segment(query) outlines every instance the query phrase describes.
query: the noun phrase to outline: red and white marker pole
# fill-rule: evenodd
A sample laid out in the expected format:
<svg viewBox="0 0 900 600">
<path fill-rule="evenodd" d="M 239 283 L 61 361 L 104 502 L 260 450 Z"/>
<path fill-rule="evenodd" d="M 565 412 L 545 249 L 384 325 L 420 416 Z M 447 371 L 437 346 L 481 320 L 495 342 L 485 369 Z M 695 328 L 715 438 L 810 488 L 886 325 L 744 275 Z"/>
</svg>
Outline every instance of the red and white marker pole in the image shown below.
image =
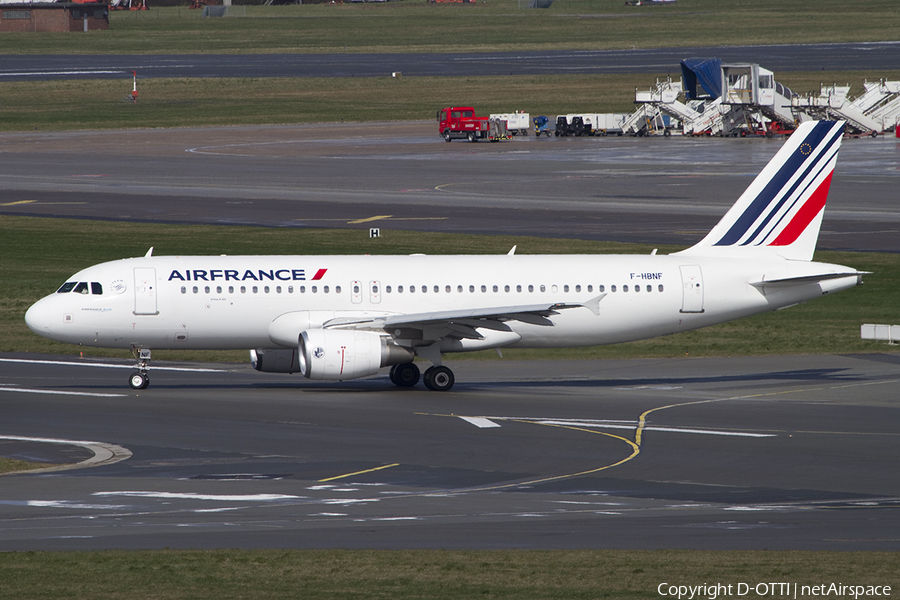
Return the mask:
<svg viewBox="0 0 900 600">
<path fill-rule="evenodd" d="M 137 103 L 138 97 L 138 92 L 136 86 L 136 71 L 133 71 L 133 82 L 132 101 L 133 103 Z"/>
</svg>

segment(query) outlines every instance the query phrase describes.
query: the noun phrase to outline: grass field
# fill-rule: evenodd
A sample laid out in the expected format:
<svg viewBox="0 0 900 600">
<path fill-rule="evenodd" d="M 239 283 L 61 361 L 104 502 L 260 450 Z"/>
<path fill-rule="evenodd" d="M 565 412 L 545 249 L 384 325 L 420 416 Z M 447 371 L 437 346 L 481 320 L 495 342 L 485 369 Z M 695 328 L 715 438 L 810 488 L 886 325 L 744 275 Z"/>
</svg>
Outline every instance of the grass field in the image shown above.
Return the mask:
<svg viewBox="0 0 900 600">
<path fill-rule="evenodd" d="M 732 584 L 732 595 L 702 594 L 694 598 L 736 597 L 741 582 L 753 590 L 743 598 L 794 598 L 794 594 L 756 594 L 758 583 L 781 582 L 799 585 L 796 598 L 812 598 L 799 587 L 835 584 L 891 587 L 893 595 L 900 585 L 900 553 L 769 552 L 619 551 L 436 551 L 182 551 L 166 550 L 152 552 L 0 553 L 0 600 L 85 598 L 93 600 L 134 599 L 173 600 L 287 599 L 328 600 L 369 598 L 391 600 L 417 599 L 470 600 L 474 598 L 520 600 L 546 600 L 673 598 L 668 586 Z"/>
<path fill-rule="evenodd" d="M 204 78 L 157 79 L 139 80 L 139 104 L 124 103 L 122 99 L 132 90 L 132 79 L 30 82 L 7 82 L 0 85 L 0 131 L 38 131 L 275 124 L 356 121 L 432 120 L 438 107 L 462 103 L 476 106 L 481 114 L 522 110 L 535 114 L 555 115 L 576 112 L 631 112 L 634 108 L 634 89 L 650 90 L 658 78 L 681 77 L 676 64 L 671 71 L 654 74 L 524 76 L 452 78 L 416 77 L 390 78 L 260 78 L 254 79 Z M 863 80 L 900 80 L 900 71 L 849 72 L 787 72 L 777 75 L 779 82 L 800 93 L 817 91 L 822 83 L 852 84 L 853 95 L 863 92 Z"/>
<path fill-rule="evenodd" d="M 894 0 L 680 0 L 672 6 L 627 7 L 622 0 L 556 0 L 549 9 L 526 9 L 528 0 L 483 0 L 470 4 L 431 4 L 424 0 L 402 0 L 388 3 L 232 7 L 232 13 L 241 17 L 201 18 L 201 11 L 182 7 L 154 8 L 146 12 L 112 12 L 109 31 L 52 34 L 4 33 L 0 38 L 0 54 L 42 53 L 51 54 L 268 53 L 498 51 L 560 49 L 618 49 L 697 46 L 865 41 L 893 41 L 900 26 L 900 8 Z"/>
</svg>

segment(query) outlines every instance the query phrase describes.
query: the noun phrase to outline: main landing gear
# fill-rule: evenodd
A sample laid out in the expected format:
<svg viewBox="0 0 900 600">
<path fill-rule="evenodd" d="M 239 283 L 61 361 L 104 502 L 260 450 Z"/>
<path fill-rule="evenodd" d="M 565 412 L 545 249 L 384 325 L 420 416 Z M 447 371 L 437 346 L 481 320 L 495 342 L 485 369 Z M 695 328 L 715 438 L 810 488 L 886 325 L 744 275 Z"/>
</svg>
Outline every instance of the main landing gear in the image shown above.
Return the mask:
<svg viewBox="0 0 900 600">
<path fill-rule="evenodd" d="M 451 389 L 455 382 L 455 378 L 451 370 L 445 366 L 432 366 L 426 370 L 422 378 L 426 387 L 431 390 L 436 391 L 447 391 Z M 400 387 L 410 387 L 414 386 L 419 382 L 420 376 L 420 369 L 413 363 L 405 363 L 396 365 L 390 368 L 390 378 L 391 382 Z"/>
<path fill-rule="evenodd" d="M 136 366 L 137 370 L 130 375 L 129 384 L 132 389 L 138 390 L 147 388 L 150 382 L 147 368 L 151 359 L 151 349 L 141 349 L 133 348 L 132 352 L 138 362 Z"/>
</svg>

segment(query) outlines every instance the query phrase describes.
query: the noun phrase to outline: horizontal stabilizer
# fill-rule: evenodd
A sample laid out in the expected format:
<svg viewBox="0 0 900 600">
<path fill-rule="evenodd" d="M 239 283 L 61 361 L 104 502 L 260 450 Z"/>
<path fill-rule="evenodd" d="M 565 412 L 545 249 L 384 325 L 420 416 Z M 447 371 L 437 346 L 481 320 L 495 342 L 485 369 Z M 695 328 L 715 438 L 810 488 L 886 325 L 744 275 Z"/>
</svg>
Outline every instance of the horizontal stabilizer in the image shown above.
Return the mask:
<svg viewBox="0 0 900 600">
<path fill-rule="evenodd" d="M 759 281 L 749 283 L 758 288 L 765 286 L 770 287 L 787 287 L 799 285 L 805 285 L 829 280 L 840 279 L 850 277 L 857 277 L 860 284 L 862 276 L 869 272 L 855 271 L 850 272 L 818 274 Z"/>
</svg>

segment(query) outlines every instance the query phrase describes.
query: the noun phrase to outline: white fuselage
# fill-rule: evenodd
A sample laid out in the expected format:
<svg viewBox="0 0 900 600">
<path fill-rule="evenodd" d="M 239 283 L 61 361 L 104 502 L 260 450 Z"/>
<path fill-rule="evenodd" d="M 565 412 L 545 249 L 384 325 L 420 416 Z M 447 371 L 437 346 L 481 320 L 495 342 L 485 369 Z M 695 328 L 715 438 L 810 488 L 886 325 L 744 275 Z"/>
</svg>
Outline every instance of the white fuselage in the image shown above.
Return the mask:
<svg viewBox="0 0 900 600">
<path fill-rule="evenodd" d="M 461 351 L 495 347 L 567 347 L 618 343 L 680 332 L 784 307 L 857 285 L 858 276 L 848 275 L 791 286 L 759 285 L 764 281 L 854 271 L 841 266 L 800 261 L 693 257 L 673 255 L 560 255 L 414 256 L 203 256 L 134 258 L 98 264 L 73 275 L 69 282 L 86 283 L 82 290 L 51 294 L 38 302 L 25 315 L 30 329 L 45 337 L 81 345 L 118 348 L 203 349 L 295 348 L 300 333 L 336 319 L 542 304 L 586 304 L 551 315 L 552 326 L 509 320 L 510 332 L 479 330 L 485 338 L 443 345 L 441 351 Z M 402 338 L 399 331 L 383 333 Z"/>
</svg>

